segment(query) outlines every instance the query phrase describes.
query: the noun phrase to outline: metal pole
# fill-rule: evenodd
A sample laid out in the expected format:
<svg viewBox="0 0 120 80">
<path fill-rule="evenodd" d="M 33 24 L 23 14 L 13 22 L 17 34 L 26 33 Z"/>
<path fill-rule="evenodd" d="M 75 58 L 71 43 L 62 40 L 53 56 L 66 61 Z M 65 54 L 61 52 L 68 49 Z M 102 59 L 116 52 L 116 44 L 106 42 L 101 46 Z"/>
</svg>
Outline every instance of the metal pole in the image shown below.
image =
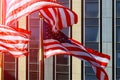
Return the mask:
<svg viewBox="0 0 120 80">
<path fill-rule="evenodd" d="M 40 76 L 39 80 L 44 80 L 44 60 L 43 47 L 43 19 L 39 13 L 40 18 L 40 22 L 39 20 L 40 24 L 39 33 L 40 31 L 39 35 L 40 33 L 39 40 L 39 70 L 40 74 L 39 78 Z"/>
</svg>

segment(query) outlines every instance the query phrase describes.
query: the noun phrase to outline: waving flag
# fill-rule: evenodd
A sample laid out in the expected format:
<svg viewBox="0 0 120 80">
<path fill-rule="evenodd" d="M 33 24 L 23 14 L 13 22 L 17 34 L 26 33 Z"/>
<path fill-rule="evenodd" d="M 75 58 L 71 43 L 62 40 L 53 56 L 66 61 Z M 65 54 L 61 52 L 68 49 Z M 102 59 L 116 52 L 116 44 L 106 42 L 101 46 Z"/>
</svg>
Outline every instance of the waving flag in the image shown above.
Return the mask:
<svg viewBox="0 0 120 80">
<path fill-rule="evenodd" d="M 6 12 L 6 0 L 1 0 L 2 4 L 1 3 L 2 9 L 2 24 L 5 24 Z"/>
<path fill-rule="evenodd" d="M 63 32 L 53 33 L 51 29 L 52 28 L 46 27 L 44 29 L 44 39 L 43 43 L 44 45 L 44 54 L 46 58 L 50 57 L 51 56 L 60 54 L 65 55 L 63 54 L 70 55 L 71 55 L 83 60 L 84 60 L 90 63 L 94 71 L 95 72 L 98 79 L 99 80 L 108 80 L 108 77 L 104 69 L 107 65 L 110 59 L 110 56 L 107 55 L 96 51 L 92 50 L 88 48 L 86 48 L 80 43 L 74 40 L 69 38 L 62 33 Z"/>
<path fill-rule="evenodd" d="M 45 1 L 35 0 L 6 0 L 7 5 L 6 16 L 6 25 L 14 24 L 12 23 L 14 22 L 23 16 L 28 15 L 33 12 L 37 10 L 40 10 L 40 12 L 44 19 L 52 26 L 54 31 L 56 30 L 60 30 L 65 27 L 71 26 L 73 24 L 77 23 L 77 17 L 76 13 L 67 8 L 66 8 L 63 6 L 57 3 Z M 58 27 L 55 27 L 56 26 Z"/>
<path fill-rule="evenodd" d="M 29 38 L 29 32 L 25 30 L 18 28 L 12 28 L 8 26 L 0 25 L 0 52 L 8 52 L 15 56 L 16 57 L 23 55 L 25 55 L 29 52 L 27 52 L 27 47 L 29 40 L 30 36 Z"/>
<path fill-rule="evenodd" d="M 54 7 L 52 8 L 44 8 L 40 10 L 40 12 L 43 17 L 48 23 L 49 24 L 50 24 L 54 32 L 55 32 L 64 28 L 71 26 L 73 24 L 77 23 L 78 19 L 78 17 L 76 13 L 69 9 L 64 7 L 65 8 L 58 8 Z"/>
<path fill-rule="evenodd" d="M 23 16 L 28 15 L 33 12 L 37 10 L 41 9 L 45 7 L 50 7 L 57 6 L 61 7 L 61 5 L 50 2 L 37 0 L 6 0 L 7 6 L 6 10 L 7 8 L 6 13 L 6 24 L 8 25 L 15 21 Z"/>
</svg>

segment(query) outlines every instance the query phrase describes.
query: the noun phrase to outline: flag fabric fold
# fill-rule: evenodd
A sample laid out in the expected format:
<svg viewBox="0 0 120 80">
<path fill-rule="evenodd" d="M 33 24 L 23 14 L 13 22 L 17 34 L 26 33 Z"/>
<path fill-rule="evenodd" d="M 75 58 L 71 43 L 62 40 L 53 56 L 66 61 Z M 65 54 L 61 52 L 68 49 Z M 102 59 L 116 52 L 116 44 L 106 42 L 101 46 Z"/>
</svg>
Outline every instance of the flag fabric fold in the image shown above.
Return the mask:
<svg viewBox="0 0 120 80">
<path fill-rule="evenodd" d="M 14 24 L 12 23 L 24 16 L 26 16 L 33 12 L 34 12 L 41 9 L 45 7 L 47 8 L 48 7 L 54 7 L 54 6 L 58 7 L 56 6 L 63 7 L 62 5 L 55 3 L 46 1 L 34 0 L 6 0 L 7 5 L 6 12 L 7 12 L 6 15 L 6 25 Z"/>
<path fill-rule="evenodd" d="M 43 17 L 47 23 L 51 26 L 53 31 L 56 32 L 63 29 L 64 28 L 70 27 L 72 25 L 77 23 L 78 21 L 78 17 L 76 13 L 69 9 L 64 7 L 60 8 L 53 7 L 51 8 L 44 8 L 40 10 L 40 12 Z"/>
<path fill-rule="evenodd" d="M 110 56 L 106 54 L 101 53 L 91 49 L 85 47 L 80 43 L 77 41 L 67 37 L 66 35 L 61 32 L 55 33 L 51 31 L 53 30 L 49 27 L 44 27 L 44 42 L 43 40 L 44 46 L 44 56 L 47 58 L 51 56 L 60 54 L 63 55 L 71 55 L 80 59 L 86 61 L 90 63 L 94 71 L 95 72 L 98 79 L 99 80 L 108 80 L 108 76 L 107 73 L 106 73 L 104 68 L 106 67 L 110 59 Z"/>
<path fill-rule="evenodd" d="M 29 41 L 29 32 L 25 31 L 27 30 L 21 30 L 23 29 L 8 27 L 11 25 L 19 19 L 24 16 L 26 16 L 35 11 L 40 10 L 40 12 L 42 16 L 47 22 L 50 26 L 48 27 L 45 27 L 44 32 L 44 42 L 43 40 L 44 48 L 44 56 L 47 58 L 51 56 L 60 54 L 63 55 L 71 55 L 83 60 L 84 60 L 90 63 L 98 79 L 99 80 L 108 80 L 108 76 L 106 72 L 105 73 L 105 68 L 107 65 L 110 59 L 110 56 L 107 55 L 90 49 L 85 47 L 80 43 L 73 39 L 69 38 L 61 32 L 53 33 L 55 32 L 71 25 L 77 23 L 78 19 L 77 18 L 77 14 L 71 10 L 57 3 L 50 2 L 46 1 L 34 0 L 6 0 L 6 11 L 5 25 L 7 25 L 8 26 L 0 25 L 0 51 L 3 52 L 8 52 L 17 57 L 25 54 L 28 53 L 27 50 L 27 45 Z M 50 28 L 51 25 L 52 28 Z M 53 30 L 54 32 L 51 31 Z"/>
<path fill-rule="evenodd" d="M 7 52 L 11 54 L 16 57 L 22 56 L 23 55 L 27 55 L 28 53 L 27 49 L 30 36 L 30 32 L 29 32 L 26 30 L 25 30 L 18 28 L 13 28 L 8 26 L 2 25 L 0 25 L 0 52 L 4 53 Z"/>
<path fill-rule="evenodd" d="M 7 5 L 6 12 L 7 12 L 6 15 L 6 25 L 10 26 L 11 25 L 19 19 L 24 16 L 26 16 L 33 12 L 40 10 L 41 15 L 42 15 L 45 20 L 46 21 L 50 24 L 48 25 L 51 25 L 51 28 L 52 26 L 54 31 L 58 30 L 62 30 L 61 29 L 72 25 L 73 24 L 77 23 L 77 14 L 71 10 L 57 3 L 53 2 L 48 2 L 49 0 L 48 1 L 34 0 L 6 0 Z"/>
</svg>

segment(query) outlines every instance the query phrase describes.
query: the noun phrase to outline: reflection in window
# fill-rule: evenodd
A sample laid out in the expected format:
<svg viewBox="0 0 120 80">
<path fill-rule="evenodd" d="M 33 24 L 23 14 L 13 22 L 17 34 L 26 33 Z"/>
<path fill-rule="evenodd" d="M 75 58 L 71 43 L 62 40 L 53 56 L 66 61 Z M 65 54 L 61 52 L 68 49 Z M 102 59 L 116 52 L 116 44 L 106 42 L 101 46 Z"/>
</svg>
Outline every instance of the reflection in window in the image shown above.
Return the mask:
<svg viewBox="0 0 120 80">
<path fill-rule="evenodd" d="M 85 80 L 97 80 L 96 76 L 92 75 L 87 75 L 85 78 Z"/>
<path fill-rule="evenodd" d="M 86 2 L 98 2 L 100 0 L 86 0 Z"/>
<path fill-rule="evenodd" d="M 94 26 L 98 25 L 98 18 L 86 18 L 85 21 L 85 25 L 89 26 L 87 25 L 91 26 L 89 25 L 96 25 Z"/>
<path fill-rule="evenodd" d="M 29 59 L 31 63 L 36 63 L 38 60 L 38 55 L 37 57 L 39 50 L 37 49 L 30 49 L 30 59 Z"/>
<path fill-rule="evenodd" d="M 86 42 L 85 45 L 86 46 L 89 48 L 93 49 L 98 51 L 99 47 L 98 49 L 98 43 L 96 42 Z"/>
<path fill-rule="evenodd" d="M 62 5 L 68 8 L 69 8 L 69 0 L 57 0 L 57 2 L 58 2 Z"/>
<path fill-rule="evenodd" d="M 65 65 L 64 66 L 62 65 L 56 65 L 57 69 L 55 70 L 58 72 L 64 72 L 62 73 L 66 72 L 64 73 L 69 72 L 69 67 Z"/>
<path fill-rule="evenodd" d="M 119 80 L 120 80 L 120 72 L 119 74 L 120 70 L 120 61 L 119 63 L 120 59 L 120 22 L 119 24 L 120 18 L 120 0 L 117 0 L 116 3 L 116 43 L 117 41 L 116 46 L 117 44 L 116 51 L 116 72 L 117 70 L 116 75 L 116 79 Z"/>
<path fill-rule="evenodd" d="M 116 34 L 117 37 L 116 38 L 117 42 L 120 42 L 120 26 L 118 26 L 116 30 L 117 31 Z"/>
<path fill-rule="evenodd" d="M 87 27 L 86 25 L 86 28 L 85 33 L 86 31 L 85 36 L 86 41 L 91 41 L 98 42 L 98 37 L 99 39 L 98 35 L 99 35 L 98 31 L 98 27 L 94 26 L 96 27 Z"/>
<path fill-rule="evenodd" d="M 119 51 L 120 49 L 120 43 L 118 43 L 116 44 L 117 48 L 116 46 L 117 51 Z M 118 52 L 117 52 L 117 53 L 118 53 Z"/>
<path fill-rule="evenodd" d="M 69 77 L 70 76 L 69 72 L 70 68 L 69 69 L 70 64 L 69 66 L 70 62 L 69 61 L 69 56 L 65 55 L 59 55 L 57 56 L 56 57 L 56 80 L 70 80 Z"/>
<path fill-rule="evenodd" d="M 117 67 L 119 67 L 120 69 L 120 61 L 119 63 L 120 59 L 120 51 L 116 53 L 118 54 L 116 55 L 117 59 Z"/>
<path fill-rule="evenodd" d="M 117 70 L 117 72 L 115 73 L 120 74 L 120 68 L 117 68 L 116 72 Z M 117 77 L 117 80 L 120 80 L 120 75 L 115 76 Z"/>
<path fill-rule="evenodd" d="M 30 44 L 29 48 L 30 54 L 29 52 L 28 63 L 29 63 L 28 66 L 29 67 L 28 70 L 29 68 L 28 73 L 28 79 L 31 80 L 39 80 L 39 60 L 38 62 L 39 58 L 38 56 L 39 50 L 39 17 L 38 12 L 34 12 L 36 13 L 32 13 L 29 17 L 29 23 L 27 24 L 30 24 L 29 28 L 31 32 L 31 36 L 30 43 L 28 44 Z"/>
<path fill-rule="evenodd" d="M 84 4 L 83 10 L 85 11 L 84 15 L 85 17 L 84 18 L 85 20 L 84 21 L 85 25 L 83 29 L 84 29 L 85 33 L 84 31 L 85 36 L 84 41 L 86 42 L 84 42 L 86 47 L 89 48 L 96 50 L 100 49 L 99 48 L 99 36 L 100 38 L 99 29 L 100 29 L 99 26 L 99 12 L 100 14 L 99 7 L 99 1 L 101 0 L 83 0 Z M 96 76 L 91 66 L 88 62 L 85 62 L 85 80 L 97 80 Z"/>
<path fill-rule="evenodd" d="M 69 64 L 69 59 L 67 58 L 70 58 L 66 55 L 58 55 L 60 56 L 56 56 L 56 60 L 57 64 Z"/>
<path fill-rule="evenodd" d="M 69 75 L 64 73 L 65 74 L 61 73 L 63 74 L 57 73 L 56 76 L 57 80 L 69 80 L 69 76 L 68 78 Z"/>
<path fill-rule="evenodd" d="M 84 63 L 86 64 L 85 73 L 86 75 L 85 80 L 97 80 L 96 75 L 95 77 L 94 73 L 93 69 L 92 69 L 90 64 L 87 62 Z"/>
<path fill-rule="evenodd" d="M 98 3 L 93 3 L 87 2 L 85 7 L 86 17 L 98 17 Z"/>
<path fill-rule="evenodd" d="M 36 33 L 39 32 L 38 28 L 35 27 L 31 27 L 32 32 L 31 35 L 32 35 L 31 39 L 34 40 L 38 40 L 39 39 L 39 35 Z"/>
<path fill-rule="evenodd" d="M 56 74 L 55 79 L 56 80 L 70 80 L 70 57 L 66 55 L 57 55 L 55 58 L 55 76 Z M 70 1 L 71 0 L 57 0 L 57 2 L 59 2 L 64 6 L 68 8 L 70 7 L 70 3 L 69 5 Z M 69 29 L 65 29 L 61 31 L 63 32 L 67 35 L 69 36 Z"/>
<path fill-rule="evenodd" d="M 117 18 L 116 21 L 116 25 L 119 26 L 120 26 L 120 18 Z"/>
<path fill-rule="evenodd" d="M 39 80 L 39 76 L 38 72 L 30 72 L 29 75 L 30 73 L 29 78 L 29 80 Z"/>
<path fill-rule="evenodd" d="M 120 17 L 120 2 L 119 0 L 116 4 L 116 13 L 117 17 Z"/>
<path fill-rule="evenodd" d="M 18 72 L 14 72 L 18 69 L 16 68 L 17 64 L 15 58 L 12 56 L 10 55 L 12 54 L 6 53 L 4 55 L 4 80 L 10 80 L 8 79 L 15 80 L 16 80 L 16 73 Z"/>
</svg>

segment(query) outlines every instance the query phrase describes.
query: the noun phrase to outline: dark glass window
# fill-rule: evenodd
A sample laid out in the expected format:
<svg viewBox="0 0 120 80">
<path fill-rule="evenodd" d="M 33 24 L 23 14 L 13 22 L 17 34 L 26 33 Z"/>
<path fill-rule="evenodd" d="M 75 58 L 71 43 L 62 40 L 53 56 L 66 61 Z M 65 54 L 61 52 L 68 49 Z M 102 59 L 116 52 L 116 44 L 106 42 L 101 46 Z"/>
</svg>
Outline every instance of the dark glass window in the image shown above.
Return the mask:
<svg viewBox="0 0 120 80">
<path fill-rule="evenodd" d="M 29 63 L 28 66 L 29 67 L 28 70 L 28 79 L 31 80 L 39 80 L 39 55 L 38 57 L 39 49 L 39 13 L 37 12 L 32 13 L 29 17 L 29 25 L 30 23 L 29 28 L 31 32 L 31 37 L 29 45 L 30 45 L 29 48 L 30 54 L 29 52 L 28 63 Z"/>
<path fill-rule="evenodd" d="M 92 49 L 97 50 L 99 49 L 98 43 L 96 42 L 87 42 L 86 41 L 85 46 Z"/>
<path fill-rule="evenodd" d="M 57 64 L 69 64 L 69 57 L 66 55 L 58 55 L 60 56 L 56 56 L 56 60 Z"/>
<path fill-rule="evenodd" d="M 98 3 L 86 2 L 85 11 L 86 18 L 87 17 L 98 17 Z"/>
<path fill-rule="evenodd" d="M 119 74 L 120 70 L 120 61 L 119 63 L 120 59 L 120 21 L 119 23 L 120 19 L 120 0 L 117 0 L 116 3 L 116 46 L 117 44 L 116 51 L 116 80 L 120 80 L 120 72 Z"/>
<path fill-rule="evenodd" d="M 118 75 L 120 71 L 120 67 L 116 69 L 117 73 L 116 71 L 117 75 L 116 78 L 117 76 L 117 80 L 120 80 L 120 75 Z"/>
<path fill-rule="evenodd" d="M 84 3 L 83 8 L 83 9 L 85 13 L 83 13 L 84 15 L 84 19 L 83 17 L 84 21 L 83 23 L 85 24 L 84 27 L 83 26 L 85 36 L 84 37 L 84 43 L 87 48 L 90 48 L 94 50 L 99 50 L 99 36 L 100 38 L 99 29 L 100 29 L 99 26 L 100 23 L 99 22 L 100 19 L 99 18 L 100 11 L 99 10 L 99 0 L 84 0 L 83 3 Z M 85 80 L 97 80 L 95 73 L 92 68 L 90 64 L 87 62 L 85 62 Z"/>
<path fill-rule="evenodd" d="M 57 2 L 64 6 L 69 8 L 69 0 L 57 0 Z"/>
<path fill-rule="evenodd" d="M 94 26 L 96 27 L 90 27 L 86 26 L 85 33 L 85 37 L 86 41 L 89 41 L 98 42 L 99 35 L 98 28 L 99 27 Z"/>
<path fill-rule="evenodd" d="M 86 2 L 98 2 L 100 0 L 86 0 Z"/>
<path fill-rule="evenodd" d="M 10 80 L 8 79 L 15 80 L 17 79 L 16 75 L 17 71 L 16 73 L 17 67 L 16 68 L 17 64 L 17 63 L 15 59 L 15 58 L 8 53 L 5 53 L 4 56 L 4 80 Z"/>
<path fill-rule="evenodd" d="M 85 80 L 97 80 L 96 76 L 92 75 L 87 75 L 85 78 Z"/>
<path fill-rule="evenodd" d="M 120 18 L 117 18 L 116 21 L 116 25 L 119 26 L 120 26 Z"/>
<path fill-rule="evenodd" d="M 70 80 L 69 75 L 70 77 L 70 57 L 67 55 L 57 55 L 55 58 L 56 62 L 55 60 L 55 64 L 56 70 L 55 68 L 55 73 L 56 77 L 55 75 L 55 80 Z M 70 6 L 69 2 L 71 1 L 69 0 L 58 0 L 58 2 L 59 2 L 64 6 L 69 8 Z M 62 32 L 69 36 L 69 29 L 63 29 Z"/>
<path fill-rule="evenodd" d="M 116 35 L 117 37 L 116 38 L 117 42 L 120 42 L 120 26 L 118 26 L 116 31 Z"/>
<path fill-rule="evenodd" d="M 120 17 L 120 2 L 119 0 L 116 4 L 116 13 L 117 17 Z"/>
<path fill-rule="evenodd" d="M 86 26 L 90 25 L 88 26 L 92 25 L 96 25 L 97 27 L 99 20 L 98 22 L 98 18 L 86 18 L 85 20 L 85 24 Z"/>
<path fill-rule="evenodd" d="M 68 73 L 70 73 L 69 69 L 70 71 L 70 67 L 69 56 L 65 55 L 60 55 L 56 56 L 56 80 L 70 80 L 69 76 L 71 75 Z"/>
<path fill-rule="evenodd" d="M 57 73 L 56 76 L 57 80 L 69 80 L 69 75 L 64 73 L 65 74 L 61 73 L 63 74 Z"/>
<path fill-rule="evenodd" d="M 119 63 L 120 59 L 120 51 L 116 53 L 118 54 L 115 56 L 117 56 L 116 60 L 117 58 L 117 67 L 119 67 L 120 69 L 120 61 Z"/>
</svg>

